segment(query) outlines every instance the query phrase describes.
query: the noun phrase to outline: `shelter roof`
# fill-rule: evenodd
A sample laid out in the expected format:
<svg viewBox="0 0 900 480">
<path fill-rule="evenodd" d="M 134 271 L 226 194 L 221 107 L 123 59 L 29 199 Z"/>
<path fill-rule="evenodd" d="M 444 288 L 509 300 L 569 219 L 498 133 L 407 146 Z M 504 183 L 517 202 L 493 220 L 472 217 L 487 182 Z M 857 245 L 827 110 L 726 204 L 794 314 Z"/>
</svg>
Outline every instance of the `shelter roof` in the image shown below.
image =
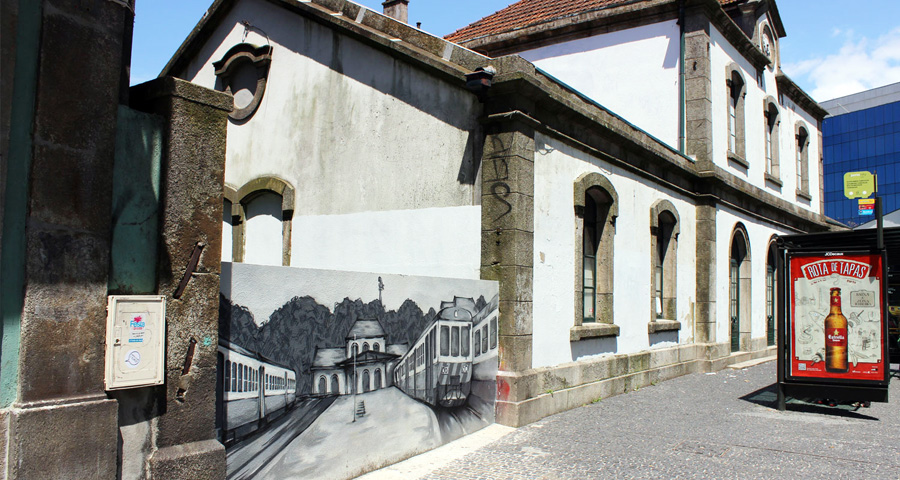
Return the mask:
<svg viewBox="0 0 900 480">
<path fill-rule="evenodd" d="M 346 352 L 346 348 L 317 348 L 312 365 L 313 368 L 328 368 L 337 367 L 337 364 L 347 358 Z"/>
<path fill-rule="evenodd" d="M 355 338 L 360 339 L 383 337 L 385 336 L 385 332 L 379 321 L 376 319 L 358 319 L 352 326 L 346 338 L 351 339 Z"/>
<path fill-rule="evenodd" d="M 363 352 L 357 355 L 355 360 L 352 358 L 346 358 L 336 364 L 340 367 L 345 367 L 355 365 L 365 365 L 380 362 L 384 362 L 396 359 L 399 356 L 394 354 L 369 350 L 370 351 Z"/>
</svg>

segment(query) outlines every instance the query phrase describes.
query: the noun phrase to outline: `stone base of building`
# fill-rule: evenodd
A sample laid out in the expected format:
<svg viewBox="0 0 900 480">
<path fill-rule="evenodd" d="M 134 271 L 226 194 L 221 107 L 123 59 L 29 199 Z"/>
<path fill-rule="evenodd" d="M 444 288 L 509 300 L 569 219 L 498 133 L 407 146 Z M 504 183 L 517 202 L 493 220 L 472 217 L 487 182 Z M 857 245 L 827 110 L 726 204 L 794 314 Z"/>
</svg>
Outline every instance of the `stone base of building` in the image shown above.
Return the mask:
<svg viewBox="0 0 900 480">
<path fill-rule="evenodd" d="M 60 479 L 117 478 L 117 402 L 102 395 L 16 405 L 0 412 L 0 452 L 5 453 L 5 468 L 0 473 L 0 478 L 17 479 L 45 478 Z"/>
<path fill-rule="evenodd" d="M 498 379 L 497 423 L 514 427 L 523 426 L 550 415 L 571 409 L 687 374 L 722 370 L 730 365 L 776 354 L 776 347 L 766 347 L 764 338 L 751 340 L 754 350 L 731 353 L 729 343 L 693 344 L 652 350 L 630 354 L 611 355 L 548 367 L 535 368 L 521 372 L 499 372 Z"/>
<path fill-rule="evenodd" d="M 220 480 L 226 477 L 226 462 L 224 446 L 216 440 L 205 440 L 162 448 L 156 451 L 150 459 L 151 478 L 157 479 L 180 478 L 198 480 Z"/>
</svg>

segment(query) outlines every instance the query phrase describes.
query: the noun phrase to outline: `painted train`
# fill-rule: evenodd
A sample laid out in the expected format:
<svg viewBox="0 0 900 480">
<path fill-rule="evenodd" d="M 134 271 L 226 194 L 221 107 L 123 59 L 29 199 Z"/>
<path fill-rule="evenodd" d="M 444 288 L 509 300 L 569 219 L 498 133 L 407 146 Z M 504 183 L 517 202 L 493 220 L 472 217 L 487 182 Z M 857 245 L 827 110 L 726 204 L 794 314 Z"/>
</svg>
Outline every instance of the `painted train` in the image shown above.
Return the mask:
<svg viewBox="0 0 900 480">
<path fill-rule="evenodd" d="M 493 375 L 496 376 L 497 328 L 497 316 L 496 299 L 478 314 L 473 314 L 475 303 L 471 298 L 456 297 L 453 302 L 442 302 L 441 307 L 434 320 L 423 332 L 409 351 L 398 360 L 393 373 L 394 384 L 408 395 L 435 406 L 448 407 L 457 407 L 465 404 L 469 394 L 475 368 L 486 367 L 490 370 L 488 359 L 493 358 Z M 473 331 L 477 332 L 478 345 L 473 345 Z"/>
<path fill-rule="evenodd" d="M 247 435 L 283 413 L 295 404 L 297 384 L 295 371 L 221 338 L 219 339 L 218 352 L 217 411 L 216 426 L 222 442 L 227 444 Z"/>
</svg>

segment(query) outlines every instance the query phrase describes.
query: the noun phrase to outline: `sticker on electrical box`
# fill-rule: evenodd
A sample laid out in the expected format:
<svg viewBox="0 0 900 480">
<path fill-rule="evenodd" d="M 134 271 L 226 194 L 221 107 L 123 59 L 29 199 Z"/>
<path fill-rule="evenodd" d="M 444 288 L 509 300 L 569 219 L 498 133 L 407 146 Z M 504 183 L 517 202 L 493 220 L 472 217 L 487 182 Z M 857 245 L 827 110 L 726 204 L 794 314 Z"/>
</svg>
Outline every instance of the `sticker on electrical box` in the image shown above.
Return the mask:
<svg viewBox="0 0 900 480">
<path fill-rule="evenodd" d="M 133 314 L 129 322 L 129 330 L 128 343 L 144 343 L 147 336 L 146 323 L 149 313 L 145 312 L 143 313 Z"/>
<path fill-rule="evenodd" d="M 141 361 L 141 357 L 140 353 L 136 350 L 129 350 L 125 355 L 124 361 L 126 365 L 130 368 L 136 368 L 140 365 Z"/>
</svg>

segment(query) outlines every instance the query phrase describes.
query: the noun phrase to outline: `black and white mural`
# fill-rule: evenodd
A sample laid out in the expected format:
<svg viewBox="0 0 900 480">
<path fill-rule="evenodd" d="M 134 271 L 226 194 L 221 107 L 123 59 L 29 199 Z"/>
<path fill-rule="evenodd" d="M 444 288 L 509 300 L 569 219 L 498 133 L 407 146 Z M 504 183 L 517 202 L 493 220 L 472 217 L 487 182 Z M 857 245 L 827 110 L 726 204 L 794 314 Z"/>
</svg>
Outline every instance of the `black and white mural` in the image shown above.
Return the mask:
<svg viewBox="0 0 900 480">
<path fill-rule="evenodd" d="M 442 445 L 493 423 L 498 363 L 498 291 L 497 282 L 318 270 L 286 267 L 223 263 L 221 282 L 217 400 L 217 430 L 226 447 L 228 479 L 346 479 Z"/>
</svg>

